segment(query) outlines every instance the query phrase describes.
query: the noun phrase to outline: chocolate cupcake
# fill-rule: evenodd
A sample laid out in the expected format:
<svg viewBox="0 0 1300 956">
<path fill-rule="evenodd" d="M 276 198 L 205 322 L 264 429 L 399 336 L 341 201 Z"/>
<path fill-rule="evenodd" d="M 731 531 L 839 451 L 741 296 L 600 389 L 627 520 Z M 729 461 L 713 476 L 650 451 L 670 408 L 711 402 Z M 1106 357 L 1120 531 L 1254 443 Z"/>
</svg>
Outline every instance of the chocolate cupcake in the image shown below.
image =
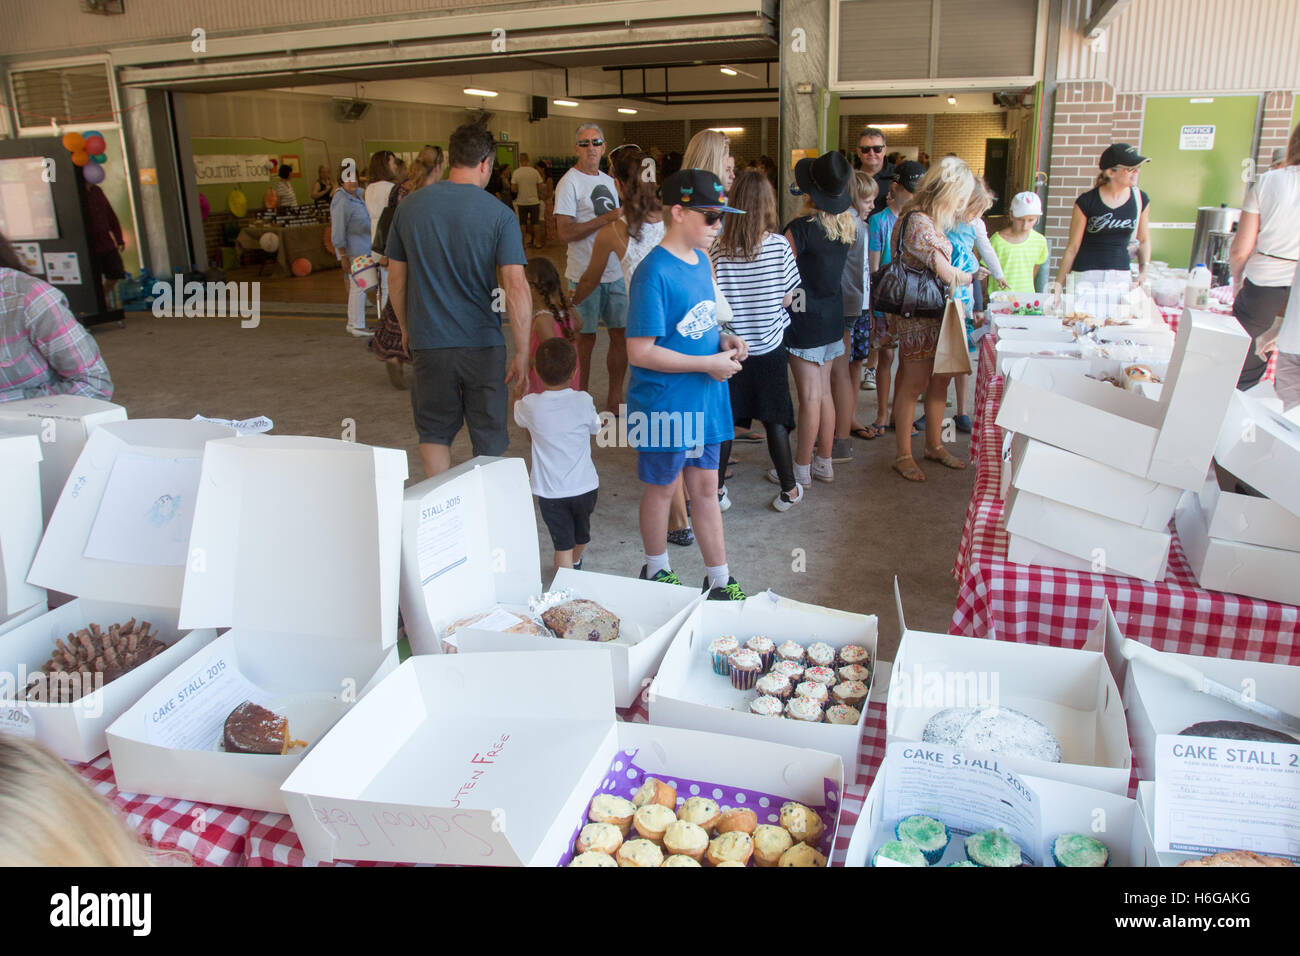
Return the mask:
<svg viewBox="0 0 1300 956">
<path fill-rule="evenodd" d="M 761 659 L 756 652 L 746 649 L 741 649 L 734 652 L 728 660 L 731 683 L 738 690 L 749 690 L 753 689 L 761 672 Z"/>
<path fill-rule="evenodd" d="M 771 639 L 765 636 L 760 635 L 749 638 L 745 643 L 745 647 L 758 653 L 762 662 L 763 671 L 770 669 L 775 656 L 775 644 Z"/>
</svg>

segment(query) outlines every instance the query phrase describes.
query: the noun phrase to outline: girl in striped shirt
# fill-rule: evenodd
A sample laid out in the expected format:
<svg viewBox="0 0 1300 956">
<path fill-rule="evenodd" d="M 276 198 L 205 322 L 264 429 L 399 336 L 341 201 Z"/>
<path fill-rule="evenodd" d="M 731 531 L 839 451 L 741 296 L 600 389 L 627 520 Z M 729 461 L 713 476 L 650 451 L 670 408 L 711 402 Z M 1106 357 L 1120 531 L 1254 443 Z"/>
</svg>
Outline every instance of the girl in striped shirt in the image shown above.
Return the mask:
<svg viewBox="0 0 1300 956">
<path fill-rule="evenodd" d="M 748 429 L 755 418 L 763 423 L 774 469 L 767 474 L 781 489 L 772 506 L 782 513 L 803 499 L 803 491 L 796 481 L 788 433 L 796 425 L 789 388 L 787 354 L 782 338 L 791 318 L 786 310 L 801 282 L 794 255 L 784 236 L 777 231 L 776 196 L 767 177 L 756 170 L 744 170 L 736 179 L 728 201 L 747 213 L 743 216 L 728 216 L 711 252 L 718 285 L 732 309 L 731 331 L 745 340 L 750 352 L 740 372 L 728 379 L 734 423 Z M 730 449 L 723 447 L 720 469 L 724 469 Z"/>
</svg>

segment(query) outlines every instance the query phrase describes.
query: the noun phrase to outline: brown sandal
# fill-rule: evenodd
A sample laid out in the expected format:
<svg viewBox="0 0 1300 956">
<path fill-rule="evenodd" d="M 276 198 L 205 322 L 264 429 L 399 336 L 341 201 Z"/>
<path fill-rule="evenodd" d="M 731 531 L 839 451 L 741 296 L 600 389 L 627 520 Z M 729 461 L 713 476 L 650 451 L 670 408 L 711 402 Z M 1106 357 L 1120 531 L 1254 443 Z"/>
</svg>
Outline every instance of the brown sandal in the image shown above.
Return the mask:
<svg viewBox="0 0 1300 956">
<path fill-rule="evenodd" d="M 952 455 L 943 445 L 935 449 L 926 449 L 923 457 L 928 460 L 936 461 L 948 468 L 956 470 L 962 470 L 967 467 L 967 463 Z"/>
<path fill-rule="evenodd" d="M 923 482 L 927 479 L 924 474 L 917 465 L 912 456 L 906 455 L 895 459 L 892 466 L 901 476 L 910 481 L 917 482 Z M 906 465 L 903 463 L 911 463 Z"/>
</svg>

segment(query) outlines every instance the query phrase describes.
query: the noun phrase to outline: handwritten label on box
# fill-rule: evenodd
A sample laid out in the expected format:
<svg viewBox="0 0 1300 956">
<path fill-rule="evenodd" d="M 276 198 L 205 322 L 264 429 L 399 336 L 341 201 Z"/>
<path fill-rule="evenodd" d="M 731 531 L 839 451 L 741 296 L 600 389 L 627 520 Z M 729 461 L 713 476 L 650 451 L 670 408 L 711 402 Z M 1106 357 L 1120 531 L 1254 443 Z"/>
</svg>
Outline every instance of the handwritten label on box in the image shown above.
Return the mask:
<svg viewBox="0 0 1300 956">
<path fill-rule="evenodd" d="M 1157 852 L 1210 854 L 1222 851 L 1245 850 L 1300 861 L 1300 745 L 1293 745 L 1173 735 L 1158 735 L 1155 752 L 1155 840 Z"/>
</svg>

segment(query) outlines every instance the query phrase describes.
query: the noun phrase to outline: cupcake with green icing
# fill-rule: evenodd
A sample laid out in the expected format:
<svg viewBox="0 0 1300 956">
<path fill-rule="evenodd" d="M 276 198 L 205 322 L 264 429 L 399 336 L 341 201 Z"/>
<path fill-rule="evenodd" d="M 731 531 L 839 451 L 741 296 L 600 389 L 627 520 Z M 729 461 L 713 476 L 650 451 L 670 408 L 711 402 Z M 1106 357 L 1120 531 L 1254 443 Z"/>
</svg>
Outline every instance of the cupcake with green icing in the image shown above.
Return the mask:
<svg viewBox="0 0 1300 956">
<path fill-rule="evenodd" d="M 1108 847 L 1099 840 L 1082 834 L 1062 834 L 1053 841 L 1051 855 L 1056 865 L 1062 867 L 1104 867 L 1109 865 L 1110 859 Z"/>
<path fill-rule="evenodd" d="M 1021 848 L 1003 831 L 999 829 L 980 831 L 966 838 L 965 851 L 968 859 L 977 866 L 986 867 L 1019 867 L 1022 863 Z"/>
<path fill-rule="evenodd" d="M 872 857 L 872 866 L 879 866 L 878 860 L 885 859 L 892 863 L 912 867 L 927 867 L 928 863 L 925 856 L 918 847 L 914 844 L 900 840 L 891 840 L 884 843 Z"/>
<path fill-rule="evenodd" d="M 941 821 L 925 815 L 917 815 L 906 817 L 896 825 L 896 837 L 901 841 L 913 844 L 922 852 L 928 864 L 935 864 L 942 858 L 950 840 L 949 830 Z"/>
</svg>

